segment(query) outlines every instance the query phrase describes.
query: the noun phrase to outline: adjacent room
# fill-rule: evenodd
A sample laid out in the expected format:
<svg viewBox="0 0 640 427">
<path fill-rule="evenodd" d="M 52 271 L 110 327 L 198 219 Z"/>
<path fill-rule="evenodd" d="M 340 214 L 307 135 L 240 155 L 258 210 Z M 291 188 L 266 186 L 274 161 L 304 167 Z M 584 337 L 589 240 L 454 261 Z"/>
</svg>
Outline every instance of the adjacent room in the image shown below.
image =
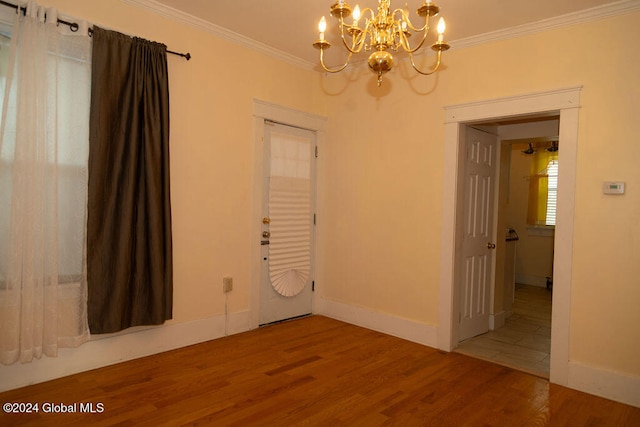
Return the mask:
<svg viewBox="0 0 640 427">
<path fill-rule="evenodd" d="M 492 124 L 499 127 L 497 133 L 504 134 L 508 131 L 527 132 L 530 137 L 517 139 L 502 139 L 501 144 L 500 170 L 505 173 L 500 177 L 498 195 L 498 228 L 504 231 L 504 240 L 496 243 L 496 276 L 494 286 L 492 316 L 489 323 L 489 331 L 470 337 L 464 337 L 455 351 L 517 368 L 549 379 L 550 369 L 554 242 L 558 181 L 557 177 L 559 144 L 557 115 L 520 119 L 514 122 Z"/>
<path fill-rule="evenodd" d="M 181 0 L 41 0 L 24 3 L 0 2 L 0 333 L 0 398 L 11 405 L 0 414 L 0 424 L 18 423 L 15 413 L 37 402 L 41 412 L 19 422 L 56 423 L 56 412 L 74 412 L 67 421 L 83 423 L 89 411 L 105 424 L 150 422 L 261 425 L 294 424 L 504 425 L 511 423 L 633 425 L 640 422 L 640 261 L 640 149 L 637 113 L 640 108 L 640 0 L 438 1 L 425 0 L 362 2 L 289 0 L 216 2 Z"/>
</svg>

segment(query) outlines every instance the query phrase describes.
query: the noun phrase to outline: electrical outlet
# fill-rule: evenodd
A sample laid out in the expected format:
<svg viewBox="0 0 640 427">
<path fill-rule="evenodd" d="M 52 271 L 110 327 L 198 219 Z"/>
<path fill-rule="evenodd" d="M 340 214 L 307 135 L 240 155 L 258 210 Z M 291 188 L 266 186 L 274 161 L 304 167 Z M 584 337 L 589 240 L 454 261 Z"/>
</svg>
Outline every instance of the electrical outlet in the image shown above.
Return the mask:
<svg viewBox="0 0 640 427">
<path fill-rule="evenodd" d="M 224 277 L 223 280 L 223 292 L 231 292 L 233 289 L 233 278 L 231 277 Z"/>
</svg>

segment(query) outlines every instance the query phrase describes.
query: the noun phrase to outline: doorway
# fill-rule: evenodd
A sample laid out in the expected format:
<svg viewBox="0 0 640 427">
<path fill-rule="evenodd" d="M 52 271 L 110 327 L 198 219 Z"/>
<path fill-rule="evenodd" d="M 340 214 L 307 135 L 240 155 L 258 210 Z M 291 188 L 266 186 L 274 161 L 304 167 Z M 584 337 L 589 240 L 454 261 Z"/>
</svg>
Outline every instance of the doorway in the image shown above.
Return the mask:
<svg viewBox="0 0 640 427">
<path fill-rule="evenodd" d="M 270 121 L 296 128 L 305 129 L 314 133 L 316 146 L 323 148 L 327 118 L 256 99 L 253 100 L 253 171 L 253 191 L 251 221 L 251 257 L 250 288 L 250 311 L 231 316 L 232 329 L 255 329 L 262 323 L 260 319 L 261 295 L 261 286 L 263 275 L 264 259 L 263 252 L 266 245 L 262 245 L 264 228 L 264 209 L 263 202 L 266 195 L 264 187 L 264 136 Z M 320 229 L 321 223 L 315 225 L 316 232 Z M 318 244 L 318 239 L 315 239 L 314 246 Z M 316 170 L 320 163 L 316 160 Z M 311 311 L 313 313 L 313 294 Z M 318 169 L 316 174 L 322 174 Z M 322 214 L 316 210 L 316 214 Z"/>
<path fill-rule="evenodd" d="M 479 126 L 466 126 L 464 141 L 459 141 L 463 147 L 460 182 L 463 195 L 462 209 L 463 217 L 457 228 L 462 234 L 459 257 L 456 261 L 459 273 L 457 280 L 460 296 L 459 306 L 460 310 L 458 330 L 460 342 L 488 331 L 490 322 L 492 270 L 495 258 L 496 247 L 494 236 L 495 178 L 497 174 L 497 137 L 493 132 L 484 130 Z"/>
<path fill-rule="evenodd" d="M 558 164 L 558 117 L 546 115 L 540 116 L 530 116 L 514 120 L 502 120 L 498 123 L 475 124 L 472 128 L 489 129 L 499 136 L 501 146 L 496 180 L 498 187 L 496 194 L 497 224 L 495 256 L 495 274 L 492 280 L 491 304 L 489 320 L 477 334 L 467 334 L 461 321 L 457 352 L 521 370 L 549 379 L 550 354 L 554 233 L 557 179 L 555 174 Z M 462 305 L 464 310 L 465 286 L 462 286 Z M 518 139 L 504 139 L 514 135 Z M 469 214 L 465 204 L 465 218 Z M 466 244 L 466 239 L 463 243 L 463 255 Z M 475 129 L 467 130 L 468 135 Z"/>
<path fill-rule="evenodd" d="M 262 266 L 261 272 L 259 316 L 259 324 L 263 325 L 311 314 L 312 308 L 312 288 L 314 255 L 315 175 L 315 156 L 316 140 L 314 132 L 269 121 L 265 123 L 264 145 L 262 218 L 261 247 Z"/>
<path fill-rule="evenodd" d="M 458 183 L 460 175 L 460 141 L 463 141 L 465 127 L 469 123 L 508 118 L 512 119 L 529 115 L 539 115 L 551 112 L 557 112 L 560 118 L 559 137 L 563 142 L 562 167 L 559 172 L 558 204 L 556 234 L 554 249 L 554 303 L 552 311 L 551 347 L 553 351 L 550 358 L 550 382 L 567 386 L 569 377 L 570 305 L 572 274 L 571 258 L 572 258 L 574 202 L 580 97 L 581 86 L 565 89 L 464 104 L 446 107 L 444 175 L 441 256 L 441 268 L 438 325 L 438 348 L 451 352 L 457 345 L 459 338 L 458 322 L 460 309 L 459 304 L 459 290 L 456 285 L 455 276 L 457 267 L 455 262 L 460 246 L 461 233 L 457 229 L 462 214 L 461 203 L 462 192 Z"/>
</svg>

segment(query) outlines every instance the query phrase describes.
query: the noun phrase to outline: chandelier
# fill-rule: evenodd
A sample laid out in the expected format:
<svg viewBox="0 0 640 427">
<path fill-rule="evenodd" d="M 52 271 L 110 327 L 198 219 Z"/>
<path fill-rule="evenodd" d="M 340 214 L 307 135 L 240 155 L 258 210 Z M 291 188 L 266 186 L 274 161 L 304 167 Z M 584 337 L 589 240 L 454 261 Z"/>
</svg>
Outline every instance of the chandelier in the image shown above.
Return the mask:
<svg viewBox="0 0 640 427">
<path fill-rule="evenodd" d="M 424 19 L 424 24 L 419 27 L 414 26 L 410 20 L 407 8 L 390 10 L 390 0 L 378 0 L 377 14 L 370 8 L 366 8 L 361 11 L 357 4 L 353 10 L 344 0 L 338 0 L 330 7 L 330 14 L 339 20 L 338 26 L 343 44 L 348 52 L 347 58 L 344 64 L 334 68 L 326 67 L 324 60 L 324 51 L 332 46 L 325 38 L 325 32 L 327 25 L 324 15 L 318 25 L 319 33 L 319 39 L 312 45 L 320 50 L 320 62 L 323 69 L 331 73 L 336 73 L 345 69 L 350 62 L 352 55 L 365 51 L 373 51 L 368 58 L 368 65 L 371 70 L 378 75 L 378 87 L 382 82 L 382 76 L 393 67 L 394 59 L 389 50 L 397 52 L 401 49 L 407 52 L 412 66 L 417 72 L 423 75 L 429 75 L 435 72 L 440 65 L 442 52 L 447 50 L 451 47 L 443 40 L 445 27 L 444 19 L 440 18 L 437 28 L 438 38 L 430 47 L 437 52 L 437 59 L 433 68 L 427 71 L 420 70 L 415 64 L 413 55 L 425 44 L 429 30 L 429 18 L 438 14 L 439 8 L 430 0 L 426 0 L 417 10 L 417 15 Z M 408 39 L 414 34 L 419 34 L 420 38 L 412 48 Z M 359 26 L 359 20 L 365 15 L 364 29 Z M 352 15 L 353 21 L 350 25 L 344 20 Z"/>
</svg>

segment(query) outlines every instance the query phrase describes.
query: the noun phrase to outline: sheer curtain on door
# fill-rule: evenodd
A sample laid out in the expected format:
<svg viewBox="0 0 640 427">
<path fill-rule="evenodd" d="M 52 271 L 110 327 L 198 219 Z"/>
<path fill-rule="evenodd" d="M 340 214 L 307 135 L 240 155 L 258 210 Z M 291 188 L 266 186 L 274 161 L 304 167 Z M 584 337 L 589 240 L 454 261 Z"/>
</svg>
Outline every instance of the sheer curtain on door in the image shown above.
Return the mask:
<svg viewBox="0 0 640 427">
<path fill-rule="evenodd" d="M 12 29 L 9 52 L 1 68 L 5 82 L 0 89 L 2 97 L 2 120 L 0 126 L 0 362 L 4 364 L 25 363 L 44 355 L 56 357 L 59 347 L 75 347 L 89 338 L 86 311 L 86 225 L 88 134 L 90 90 L 90 40 L 85 29 L 72 35 L 66 26 L 57 26 L 57 12 L 53 9 L 46 10 L 30 1 L 25 15 L 18 13 Z"/>
</svg>

